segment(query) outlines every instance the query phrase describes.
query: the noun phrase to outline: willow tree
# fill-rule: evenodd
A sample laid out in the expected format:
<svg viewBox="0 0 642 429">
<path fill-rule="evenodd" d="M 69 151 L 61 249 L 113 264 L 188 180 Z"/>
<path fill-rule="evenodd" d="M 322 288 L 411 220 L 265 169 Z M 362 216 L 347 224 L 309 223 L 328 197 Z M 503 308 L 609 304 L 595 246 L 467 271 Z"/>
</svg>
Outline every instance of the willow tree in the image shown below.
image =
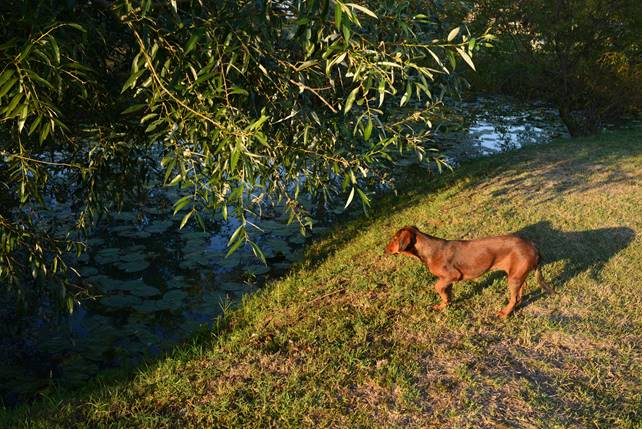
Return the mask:
<svg viewBox="0 0 642 429">
<path fill-rule="evenodd" d="M 248 218 L 269 202 L 284 204 L 292 219 L 306 226 L 311 220 L 299 201 L 305 192 L 327 197 L 337 183 L 350 203 L 356 195 L 367 205 L 367 183 L 380 176 L 392 151 L 413 151 L 429 162 L 440 158 L 425 155 L 432 110 L 461 85 L 457 67 L 473 67 L 472 56 L 491 36 L 473 37 L 462 24 L 444 22 L 433 1 L 375 1 L 364 5 L 325 0 L 259 1 L 133 1 L 59 2 L 55 0 L 5 0 L 0 7 L 0 134 L 0 282 L 13 285 L 62 284 L 63 296 L 78 276 L 69 270 L 68 252 L 82 252 L 82 234 L 99 216 L 148 191 L 150 183 L 179 187 L 182 197 L 174 202 L 175 215 L 182 217 L 181 226 L 194 221 L 202 223 L 204 213 L 234 214 L 242 223 L 230 239 L 230 251 L 248 242 L 260 258 L 260 248 L 252 242 Z M 52 204 L 67 204 L 76 220 L 69 230 L 42 220 L 38 212 Z"/>
</svg>

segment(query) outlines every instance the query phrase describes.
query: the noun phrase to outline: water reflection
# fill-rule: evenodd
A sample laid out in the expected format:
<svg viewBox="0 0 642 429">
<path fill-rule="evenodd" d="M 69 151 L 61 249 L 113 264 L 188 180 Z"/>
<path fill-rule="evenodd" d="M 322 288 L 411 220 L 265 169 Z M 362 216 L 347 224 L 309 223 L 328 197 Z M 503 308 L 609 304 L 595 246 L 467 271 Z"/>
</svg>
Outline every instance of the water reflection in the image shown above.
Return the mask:
<svg viewBox="0 0 642 429">
<path fill-rule="evenodd" d="M 474 157 L 490 155 L 505 151 L 512 150 L 531 144 L 548 142 L 555 138 L 565 138 L 570 137 L 567 129 L 559 117 L 557 110 L 550 106 L 542 103 L 526 103 L 503 97 L 489 97 L 456 103 L 449 113 L 458 119 L 453 124 L 447 123 L 439 129 L 435 136 L 435 140 L 446 144 L 450 162 L 455 164 L 460 160 Z"/>
</svg>

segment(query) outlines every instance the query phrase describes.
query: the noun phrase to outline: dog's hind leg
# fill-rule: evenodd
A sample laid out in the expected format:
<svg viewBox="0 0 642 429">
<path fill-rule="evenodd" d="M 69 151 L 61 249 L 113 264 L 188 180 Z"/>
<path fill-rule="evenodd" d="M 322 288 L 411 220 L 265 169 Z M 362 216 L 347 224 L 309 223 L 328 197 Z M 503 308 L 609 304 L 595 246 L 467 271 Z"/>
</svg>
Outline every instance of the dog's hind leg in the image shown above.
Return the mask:
<svg viewBox="0 0 642 429">
<path fill-rule="evenodd" d="M 499 311 L 497 315 L 500 317 L 507 317 L 513 310 L 518 301 L 518 299 L 521 300 L 521 290 L 525 282 L 525 277 L 508 277 L 508 283 L 510 294 L 510 298 L 508 303 L 503 309 Z"/>
<path fill-rule="evenodd" d="M 522 284 L 519 288 L 517 295 L 517 298 L 516 305 L 519 305 L 522 301 L 523 292 L 525 288 L 526 286 L 527 288 L 527 282 L 525 279 Z"/>
<path fill-rule="evenodd" d="M 439 295 L 441 299 L 441 303 L 437 304 L 432 307 L 433 310 L 440 311 L 450 303 L 451 299 L 452 285 L 452 281 L 445 279 L 441 278 L 435 285 L 435 290 Z"/>
</svg>

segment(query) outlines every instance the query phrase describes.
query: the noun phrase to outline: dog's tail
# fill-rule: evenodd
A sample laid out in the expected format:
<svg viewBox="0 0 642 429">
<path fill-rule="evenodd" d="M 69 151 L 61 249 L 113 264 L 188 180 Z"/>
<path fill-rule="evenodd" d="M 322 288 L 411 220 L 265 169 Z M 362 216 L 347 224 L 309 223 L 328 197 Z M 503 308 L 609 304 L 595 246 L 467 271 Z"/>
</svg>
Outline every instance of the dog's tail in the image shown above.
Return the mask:
<svg viewBox="0 0 642 429">
<path fill-rule="evenodd" d="M 537 282 L 540 288 L 544 289 L 547 293 L 552 294 L 556 293 L 554 289 L 544 280 L 541 270 L 541 261 L 542 259 L 539 250 L 537 250 L 537 264 L 535 272 Z"/>
<path fill-rule="evenodd" d="M 535 271 L 536 276 L 536 280 L 539 286 L 540 287 L 550 294 L 554 294 L 556 293 L 554 289 L 544 280 L 541 270 L 540 266 L 537 266 L 536 270 Z"/>
</svg>

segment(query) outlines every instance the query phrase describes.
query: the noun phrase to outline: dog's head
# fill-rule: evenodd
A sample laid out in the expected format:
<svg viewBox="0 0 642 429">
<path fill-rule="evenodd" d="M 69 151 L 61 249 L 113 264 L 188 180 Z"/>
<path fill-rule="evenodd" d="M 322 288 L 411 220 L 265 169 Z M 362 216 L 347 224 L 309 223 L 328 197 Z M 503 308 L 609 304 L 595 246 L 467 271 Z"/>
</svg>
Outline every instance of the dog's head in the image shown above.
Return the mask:
<svg viewBox="0 0 642 429">
<path fill-rule="evenodd" d="M 385 248 L 385 253 L 388 254 L 411 253 L 411 251 L 414 247 L 416 240 L 417 232 L 418 232 L 417 228 L 412 226 L 408 226 L 400 229 L 397 231 Z"/>
</svg>

